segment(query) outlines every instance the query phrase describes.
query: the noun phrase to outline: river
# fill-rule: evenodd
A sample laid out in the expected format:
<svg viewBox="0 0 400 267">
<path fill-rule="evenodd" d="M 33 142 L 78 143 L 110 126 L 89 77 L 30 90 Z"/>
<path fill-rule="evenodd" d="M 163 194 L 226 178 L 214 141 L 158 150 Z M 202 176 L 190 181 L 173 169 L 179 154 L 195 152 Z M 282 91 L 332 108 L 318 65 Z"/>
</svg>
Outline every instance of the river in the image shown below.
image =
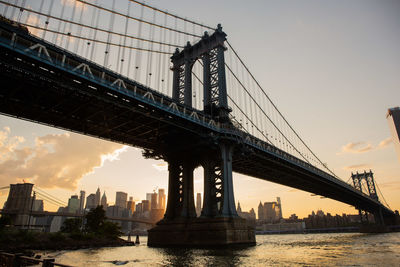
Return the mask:
<svg viewBox="0 0 400 267">
<path fill-rule="evenodd" d="M 328 234 L 304 234 L 282 235 L 257 235 L 257 245 L 249 248 L 233 249 L 176 249 L 151 248 L 146 245 L 147 237 L 141 237 L 141 244 L 137 246 L 125 247 L 90 249 L 86 249 L 71 251 L 64 251 L 46 252 L 47 256 L 56 258 L 56 262 L 78 266 L 116 266 L 112 261 L 128 261 L 124 266 L 259 266 L 400 266 L 400 233 L 370 234 L 348 233 L 330 233 Z"/>
</svg>

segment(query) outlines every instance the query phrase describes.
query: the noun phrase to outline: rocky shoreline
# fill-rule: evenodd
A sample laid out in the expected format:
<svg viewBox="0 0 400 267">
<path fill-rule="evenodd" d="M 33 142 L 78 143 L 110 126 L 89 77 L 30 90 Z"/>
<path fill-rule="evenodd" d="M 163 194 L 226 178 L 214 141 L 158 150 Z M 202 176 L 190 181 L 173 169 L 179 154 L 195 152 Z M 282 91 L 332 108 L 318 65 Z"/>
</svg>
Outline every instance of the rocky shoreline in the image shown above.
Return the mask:
<svg viewBox="0 0 400 267">
<path fill-rule="evenodd" d="M 3 232 L 0 238 L 0 250 L 13 253 L 36 250 L 71 250 L 93 248 L 104 247 L 135 246 L 134 242 L 130 242 L 117 237 L 118 238 L 109 238 L 90 235 L 75 235 L 60 233 L 45 233 L 22 231 L 24 232 L 13 232 L 5 233 Z"/>
</svg>

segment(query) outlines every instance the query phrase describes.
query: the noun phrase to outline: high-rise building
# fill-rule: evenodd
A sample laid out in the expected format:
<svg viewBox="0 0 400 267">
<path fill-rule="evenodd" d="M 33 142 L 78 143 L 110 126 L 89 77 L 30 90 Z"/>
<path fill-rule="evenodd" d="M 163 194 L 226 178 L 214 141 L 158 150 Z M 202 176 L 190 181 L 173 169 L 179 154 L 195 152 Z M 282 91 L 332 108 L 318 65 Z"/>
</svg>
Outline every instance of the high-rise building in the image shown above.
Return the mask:
<svg viewBox="0 0 400 267">
<path fill-rule="evenodd" d="M 131 211 L 131 213 L 134 213 L 135 211 L 135 201 L 133 201 L 133 197 L 129 197 L 129 201 L 127 203 L 127 209 Z"/>
<path fill-rule="evenodd" d="M 137 205 L 136 203 L 136 207 L 135 211 L 137 214 L 141 214 L 143 212 L 142 203 L 138 203 Z"/>
<path fill-rule="evenodd" d="M 400 110 L 399 106 L 394 108 L 390 108 L 388 111 L 387 116 L 386 115 L 389 124 L 389 128 L 390 128 L 393 140 L 397 153 L 399 161 L 400 161 Z"/>
<path fill-rule="evenodd" d="M 126 208 L 127 206 L 127 193 L 123 192 L 116 192 L 116 198 L 115 205 L 120 207 L 122 208 Z"/>
<path fill-rule="evenodd" d="M 151 210 L 158 209 L 158 204 L 157 197 L 158 199 L 158 194 L 154 192 L 153 194 L 152 192 L 151 199 L 151 203 L 150 201 L 151 209 Z"/>
<path fill-rule="evenodd" d="M 85 208 L 91 210 L 89 209 L 93 209 L 97 207 L 96 204 L 96 195 L 94 194 L 90 194 L 86 199 L 86 204 Z"/>
<path fill-rule="evenodd" d="M 101 205 L 101 193 L 99 187 L 96 192 L 95 199 L 95 205 L 96 207 L 100 205 Z"/>
<path fill-rule="evenodd" d="M 82 191 L 81 189 L 80 194 L 80 199 L 79 197 L 80 202 L 79 213 L 83 213 L 84 206 L 85 200 L 85 191 Z"/>
<path fill-rule="evenodd" d="M 69 213 L 75 213 L 79 211 L 80 202 L 78 198 L 78 195 L 72 195 L 68 201 L 68 204 L 67 209 Z"/>
<path fill-rule="evenodd" d="M 142 200 L 142 212 L 150 211 L 151 210 L 150 207 L 151 209 L 150 205 L 150 201 L 148 200 Z"/>
<path fill-rule="evenodd" d="M 152 193 L 146 193 L 146 200 L 149 201 L 150 206 L 151 204 Z"/>
<path fill-rule="evenodd" d="M 108 206 L 107 202 L 107 198 L 104 190 L 101 200 L 100 205 L 103 206 L 104 211 L 105 210 L 107 210 L 107 206 Z"/>
<path fill-rule="evenodd" d="M 282 208 L 281 201 L 280 197 L 277 197 L 277 201 L 279 210 L 279 219 L 282 219 L 283 218 L 282 213 Z"/>
<path fill-rule="evenodd" d="M 273 222 L 278 220 L 279 212 L 278 202 L 265 202 L 264 205 L 264 219 L 269 222 Z"/>
<path fill-rule="evenodd" d="M 166 199 L 165 190 L 163 189 L 158 189 L 158 208 L 164 210 L 165 210 L 166 203 Z"/>
<path fill-rule="evenodd" d="M 201 193 L 197 193 L 196 200 L 196 212 L 197 216 L 200 216 L 201 214 Z"/>
<path fill-rule="evenodd" d="M 263 220 L 265 219 L 264 210 L 263 203 L 262 205 L 261 200 L 258 207 L 258 218 L 259 220 Z"/>
</svg>

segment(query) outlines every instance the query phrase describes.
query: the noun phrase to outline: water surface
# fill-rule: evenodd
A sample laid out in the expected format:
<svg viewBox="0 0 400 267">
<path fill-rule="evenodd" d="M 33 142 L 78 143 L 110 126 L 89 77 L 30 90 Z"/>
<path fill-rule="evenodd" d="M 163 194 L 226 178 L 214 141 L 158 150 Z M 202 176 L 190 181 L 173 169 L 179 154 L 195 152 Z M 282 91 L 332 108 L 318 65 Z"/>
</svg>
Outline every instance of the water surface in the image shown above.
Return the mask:
<svg viewBox="0 0 400 267">
<path fill-rule="evenodd" d="M 48 256 L 56 258 L 56 262 L 78 266 L 116 266 L 112 261 L 128 261 L 124 266 L 400 266 L 400 233 L 372 234 L 344 233 L 328 234 L 304 234 L 282 235 L 257 235 L 257 245 L 252 247 L 239 249 L 176 249 L 150 248 L 146 246 L 147 237 L 141 237 L 141 244 L 133 247 L 125 247 L 90 249 L 86 249 L 71 251 L 46 252 Z"/>
</svg>

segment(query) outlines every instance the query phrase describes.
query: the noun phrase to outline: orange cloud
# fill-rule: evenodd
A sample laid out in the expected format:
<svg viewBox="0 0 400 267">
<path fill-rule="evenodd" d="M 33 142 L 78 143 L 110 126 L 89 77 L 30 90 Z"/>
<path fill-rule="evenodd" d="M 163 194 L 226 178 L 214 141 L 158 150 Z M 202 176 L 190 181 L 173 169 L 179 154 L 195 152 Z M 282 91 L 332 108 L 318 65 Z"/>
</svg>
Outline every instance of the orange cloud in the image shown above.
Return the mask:
<svg viewBox="0 0 400 267">
<path fill-rule="evenodd" d="M 354 142 L 350 143 L 349 143 L 343 146 L 342 145 L 341 153 L 364 153 L 372 150 L 373 148 L 371 144 L 367 144 L 364 142 L 358 142 L 352 143 Z"/>
<path fill-rule="evenodd" d="M 97 167 L 101 167 L 106 159 L 112 160 L 117 158 L 119 153 L 123 152 L 125 147 L 119 144 L 109 142 L 93 138 L 72 133 L 56 134 L 51 134 L 43 136 L 37 138 L 34 147 L 20 147 L 24 139 L 17 137 L 9 137 L 10 130 L 5 128 L 0 133 L 0 176 L 1 186 L 5 186 L 11 183 L 19 182 L 23 180 L 32 182 L 43 188 L 52 188 L 56 187 L 73 190 L 76 189 L 78 182 L 82 177 L 91 172 Z"/>
<path fill-rule="evenodd" d="M 391 144 L 393 141 L 394 140 L 390 137 L 388 138 L 387 138 L 383 140 L 379 143 L 378 148 L 384 148 Z"/>
</svg>

